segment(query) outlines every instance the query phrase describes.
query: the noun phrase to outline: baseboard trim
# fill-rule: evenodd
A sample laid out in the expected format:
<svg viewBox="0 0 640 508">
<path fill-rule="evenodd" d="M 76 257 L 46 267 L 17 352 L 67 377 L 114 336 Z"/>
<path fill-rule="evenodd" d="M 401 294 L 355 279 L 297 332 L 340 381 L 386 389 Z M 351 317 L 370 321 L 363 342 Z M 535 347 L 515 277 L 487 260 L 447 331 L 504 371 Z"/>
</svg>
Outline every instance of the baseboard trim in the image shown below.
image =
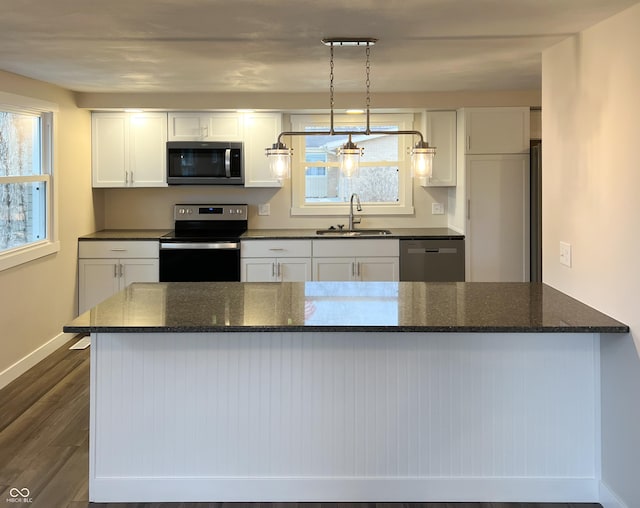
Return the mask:
<svg viewBox="0 0 640 508">
<path fill-rule="evenodd" d="M 600 504 L 605 508 L 628 508 L 626 504 L 619 499 L 610 489 L 605 483 L 601 481 L 599 486 L 600 494 Z"/>
<path fill-rule="evenodd" d="M 61 346 L 66 342 L 72 339 L 77 334 L 69 333 L 60 333 L 54 337 L 1 372 L 0 373 L 0 390 L 6 386 Z"/>
<path fill-rule="evenodd" d="M 597 502 L 598 490 L 598 480 L 585 478 L 448 478 L 405 478 L 383 477 L 370 478 L 292 477 L 273 478 L 257 477 L 252 478 L 214 477 L 102 477 L 90 478 L 89 497 L 90 502 L 112 503 L 176 502 L 393 502 Z"/>
</svg>

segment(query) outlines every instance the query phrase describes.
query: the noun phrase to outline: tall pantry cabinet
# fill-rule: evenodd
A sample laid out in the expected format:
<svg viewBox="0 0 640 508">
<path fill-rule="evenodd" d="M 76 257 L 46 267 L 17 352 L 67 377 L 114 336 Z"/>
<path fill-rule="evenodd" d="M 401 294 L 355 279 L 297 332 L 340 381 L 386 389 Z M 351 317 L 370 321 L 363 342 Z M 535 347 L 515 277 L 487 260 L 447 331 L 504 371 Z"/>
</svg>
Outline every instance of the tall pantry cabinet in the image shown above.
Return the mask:
<svg viewBox="0 0 640 508">
<path fill-rule="evenodd" d="M 466 253 L 466 281 L 515 282 L 530 281 L 530 262 L 529 143 L 529 108 L 523 107 L 507 108 L 473 108 L 463 109 L 458 112 L 459 160 L 464 166 Z"/>
</svg>

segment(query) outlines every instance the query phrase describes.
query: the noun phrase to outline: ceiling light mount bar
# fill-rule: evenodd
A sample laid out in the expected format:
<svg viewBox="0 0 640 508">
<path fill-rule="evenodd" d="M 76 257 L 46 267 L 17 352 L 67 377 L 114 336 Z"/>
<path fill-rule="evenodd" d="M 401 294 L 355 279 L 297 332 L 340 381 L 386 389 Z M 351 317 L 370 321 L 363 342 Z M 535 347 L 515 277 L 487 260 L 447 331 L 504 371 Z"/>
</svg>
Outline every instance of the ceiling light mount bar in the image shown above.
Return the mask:
<svg viewBox="0 0 640 508">
<path fill-rule="evenodd" d="M 283 143 L 282 138 L 286 136 L 307 136 L 314 135 L 318 136 L 349 135 L 348 142 L 339 149 L 338 153 L 341 159 L 341 171 L 343 175 L 349 177 L 357 175 L 360 157 L 365 149 L 358 147 L 352 140 L 352 135 L 410 135 L 417 136 L 419 140 L 414 147 L 408 149 L 412 160 L 412 176 L 430 176 L 433 156 L 435 152 L 435 148 L 428 145 L 420 131 L 414 130 L 376 131 L 370 129 L 370 48 L 379 40 L 375 38 L 324 38 L 321 42 L 330 48 L 330 129 L 326 131 L 283 131 L 278 135 L 277 142 L 265 150 L 265 154 L 269 157 L 271 172 L 277 179 L 281 180 L 290 176 L 291 157 L 294 152 Z M 366 105 L 366 126 L 364 131 L 335 131 L 334 124 L 334 46 L 345 47 L 365 47 L 366 57 L 365 65 L 366 87 L 365 101 Z"/>
</svg>

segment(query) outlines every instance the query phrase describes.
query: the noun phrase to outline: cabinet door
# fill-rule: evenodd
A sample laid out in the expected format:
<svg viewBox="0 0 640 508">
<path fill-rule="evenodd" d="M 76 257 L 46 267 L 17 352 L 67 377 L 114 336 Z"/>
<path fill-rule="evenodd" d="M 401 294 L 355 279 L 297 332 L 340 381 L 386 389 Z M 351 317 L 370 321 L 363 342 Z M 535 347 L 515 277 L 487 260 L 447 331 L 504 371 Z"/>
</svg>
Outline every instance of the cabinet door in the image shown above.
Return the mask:
<svg viewBox="0 0 640 508">
<path fill-rule="evenodd" d="M 204 139 L 205 132 L 208 128 L 208 116 L 195 112 L 179 112 L 168 114 L 168 141 L 199 141 Z"/>
<path fill-rule="evenodd" d="M 473 108 L 465 110 L 466 154 L 507 154 L 528 153 L 530 142 L 529 136 L 530 126 L 529 108 L 516 107 L 512 108 Z"/>
<path fill-rule="evenodd" d="M 474 155 L 467 157 L 467 193 L 468 203 L 466 247 L 467 280 L 473 282 L 525 282 L 529 279 L 529 155 L 504 155 L 482 156 Z"/>
<path fill-rule="evenodd" d="M 278 113 L 261 113 L 257 114 L 248 114 L 244 116 L 244 151 L 245 173 L 245 187 L 281 187 L 282 183 L 271 175 L 269 168 L 269 162 L 265 154 L 265 149 L 275 143 L 279 134 L 282 130 L 282 115 Z"/>
<path fill-rule="evenodd" d="M 311 258 L 281 258 L 276 262 L 278 263 L 277 272 L 280 281 L 288 282 L 311 281 Z"/>
<path fill-rule="evenodd" d="M 395 257 L 369 257 L 365 258 L 356 258 L 356 275 L 358 280 L 365 281 L 399 281 L 399 258 Z"/>
<path fill-rule="evenodd" d="M 242 118 L 239 113 L 231 112 L 226 113 L 214 113 L 207 115 L 207 121 L 205 124 L 205 132 L 204 139 L 210 141 L 242 141 L 243 137 L 243 131 Z"/>
<path fill-rule="evenodd" d="M 92 179 L 93 187 L 120 187 L 125 186 L 125 173 L 128 169 L 128 138 L 129 130 L 127 113 L 92 113 Z"/>
<path fill-rule="evenodd" d="M 240 114 L 233 112 L 216 113 L 196 112 L 177 112 L 168 114 L 168 141 L 242 141 L 242 123 Z"/>
<path fill-rule="evenodd" d="M 119 273 L 118 271 L 119 263 L 117 259 L 79 259 L 79 313 L 83 313 L 114 294 L 119 290 Z"/>
<path fill-rule="evenodd" d="M 456 132 L 456 111 L 428 111 L 426 114 L 426 139 L 430 145 L 436 147 L 436 153 L 433 160 L 433 168 L 432 177 L 427 180 L 426 185 L 431 187 L 446 186 L 456 186 L 456 141 L 457 137 Z"/>
<path fill-rule="evenodd" d="M 276 280 L 276 258 L 247 258 L 245 259 L 241 259 L 241 282 L 271 282 Z"/>
<path fill-rule="evenodd" d="M 130 170 L 129 181 L 132 186 L 141 187 L 166 187 L 166 151 L 167 129 L 167 113 L 146 113 L 144 114 L 132 114 L 130 121 Z"/>
<path fill-rule="evenodd" d="M 119 271 L 120 273 L 120 288 L 122 289 L 134 282 L 159 282 L 159 259 L 121 259 Z"/>
<path fill-rule="evenodd" d="M 356 267 L 354 258 L 330 258 L 313 258 L 313 280 L 318 281 L 350 281 L 355 279 Z"/>
</svg>

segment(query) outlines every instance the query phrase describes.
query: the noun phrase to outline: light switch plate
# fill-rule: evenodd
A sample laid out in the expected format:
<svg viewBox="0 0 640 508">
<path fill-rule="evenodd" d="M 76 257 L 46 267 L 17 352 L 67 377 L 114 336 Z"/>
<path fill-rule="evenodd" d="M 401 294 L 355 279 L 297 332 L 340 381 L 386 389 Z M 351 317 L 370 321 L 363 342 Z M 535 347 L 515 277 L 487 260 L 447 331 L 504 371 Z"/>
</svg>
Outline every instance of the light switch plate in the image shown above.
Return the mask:
<svg viewBox="0 0 640 508">
<path fill-rule="evenodd" d="M 432 214 L 435 215 L 440 215 L 444 214 L 444 205 L 441 203 L 432 203 Z"/>
<path fill-rule="evenodd" d="M 560 263 L 568 267 L 571 267 L 572 259 L 571 248 L 571 244 L 564 242 L 560 242 Z"/>
<path fill-rule="evenodd" d="M 270 205 L 269 203 L 265 203 L 263 204 L 259 204 L 258 207 L 258 215 L 261 216 L 269 216 L 270 214 Z"/>
</svg>

